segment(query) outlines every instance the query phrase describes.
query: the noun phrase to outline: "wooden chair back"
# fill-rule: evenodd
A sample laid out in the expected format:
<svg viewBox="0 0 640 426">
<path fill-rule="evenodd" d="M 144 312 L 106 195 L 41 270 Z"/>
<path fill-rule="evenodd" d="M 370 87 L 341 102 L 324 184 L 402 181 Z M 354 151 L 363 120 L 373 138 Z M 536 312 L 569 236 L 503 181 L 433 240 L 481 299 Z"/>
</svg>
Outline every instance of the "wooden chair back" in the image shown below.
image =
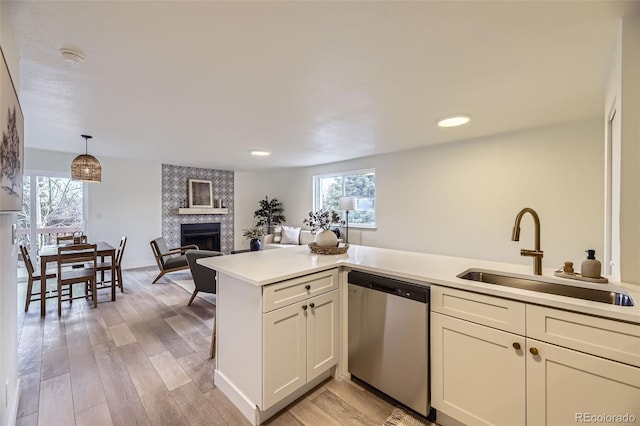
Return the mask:
<svg viewBox="0 0 640 426">
<path fill-rule="evenodd" d="M 34 301 L 40 301 L 43 297 L 48 298 L 57 297 L 54 295 L 46 296 L 47 292 L 46 285 L 47 279 L 56 277 L 55 273 L 47 273 L 43 279 L 40 274 L 36 274 L 32 261 L 27 248 L 24 245 L 20 244 L 19 249 L 27 271 L 28 275 L 27 290 L 25 304 L 25 312 L 28 312 L 30 303 Z M 33 292 L 33 286 L 35 281 L 40 281 L 40 290 L 37 292 Z M 43 310 L 44 302 L 41 305 L 41 315 L 44 315 L 44 308 Z"/>
<path fill-rule="evenodd" d="M 97 258 L 97 244 L 74 244 L 72 245 L 62 246 L 58 247 L 57 259 L 58 275 L 57 285 L 58 301 L 58 316 L 62 315 L 63 286 L 70 286 L 66 300 L 72 301 L 74 299 L 82 297 L 88 298 L 88 289 L 91 288 L 91 296 L 93 300 L 94 309 L 97 307 L 96 282 Z M 73 284 L 85 283 L 85 296 L 74 296 L 72 290 Z M 82 268 L 74 268 L 73 265 L 82 265 Z"/>
<path fill-rule="evenodd" d="M 57 245 L 66 243 L 73 242 L 74 238 L 74 236 L 72 235 L 62 235 L 58 234 L 57 236 L 56 234 L 56 243 Z"/>
<path fill-rule="evenodd" d="M 58 281 L 62 284 L 69 284 L 86 281 L 87 279 L 91 279 L 95 280 L 95 276 L 97 263 L 97 245 L 93 244 L 73 244 L 75 245 L 62 246 L 58 248 L 57 262 L 58 268 Z M 67 266 L 79 265 L 77 264 L 83 264 L 88 266 L 80 269 L 76 268 L 70 273 L 64 269 Z"/>
<path fill-rule="evenodd" d="M 87 236 L 85 235 L 57 235 L 56 238 L 56 244 L 64 244 L 68 243 L 81 244 L 86 244 L 87 242 Z"/>
<path fill-rule="evenodd" d="M 33 280 L 34 272 L 34 267 L 32 262 L 28 251 L 26 247 L 21 244 L 20 244 L 19 248 L 28 274 L 29 279 Z"/>
<path fill-rule="evenodd" d="M 115 266 L 120 267 L 127 240 L 127 236 L 122 236 L 119 246 L 116 252 L 115 261 Z"/>
</svg>

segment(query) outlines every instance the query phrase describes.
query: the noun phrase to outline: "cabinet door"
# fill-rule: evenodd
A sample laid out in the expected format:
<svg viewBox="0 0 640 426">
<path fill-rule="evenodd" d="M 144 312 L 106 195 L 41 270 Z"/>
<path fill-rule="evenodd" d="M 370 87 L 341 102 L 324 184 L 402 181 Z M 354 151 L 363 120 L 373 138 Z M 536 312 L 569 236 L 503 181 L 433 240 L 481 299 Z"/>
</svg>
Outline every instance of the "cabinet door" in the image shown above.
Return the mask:
<svg viewBox="0 0 640 426">
<path fill-rule="evenodd" d="M 502 425 L 509 426 L 524 425 L 526 420 L 525 371 L 525 338 L 521 336 L 433 312 L 431 318 L 431 367 L 432 405 L 438 410 L 467 425 Z"/>
<path fill-rule="evenodd" d="M 337 363 L 339 354 L 339 306 L 338 291 L 335 290 L 328 293 L 308 299 L 307 330 L 307 382 L 319 376 Z"/>
<path fill-rule="evenodd" d="M 295 391 L 306 383 L 307 356 L 306 351 L 306 311 L 307 301 L 302 301 L 276 310 L 263 315 L 263 406 L 261 410 L 265 410 L 283 398 Z"/>
<path fill-rule="evenodd" d="M 560 426 L 571 424 L 588 423 L 610 424 L 631 422 L 619 416 L 635 417 L 636 421 L 640 418 L 640 368 L 635 367 L 569 349 L 527 338 L 527 424 L 533 426 L 543 425 Z M 535 349 L 536 355 L 531 354 L 530 349 Z M 597 416 L 612 416 L 598 419 Z"/>
</svg>

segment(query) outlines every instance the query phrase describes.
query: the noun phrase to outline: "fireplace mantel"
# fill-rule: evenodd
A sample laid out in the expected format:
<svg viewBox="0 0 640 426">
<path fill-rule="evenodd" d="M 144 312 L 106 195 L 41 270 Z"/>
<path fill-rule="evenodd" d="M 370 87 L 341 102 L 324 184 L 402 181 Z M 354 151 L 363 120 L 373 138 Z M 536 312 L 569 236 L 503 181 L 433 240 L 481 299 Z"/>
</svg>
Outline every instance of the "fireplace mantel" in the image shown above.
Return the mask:
<svg viewBox="0 0 640 426">
<path fill-rule="evenodd" d="M 201 214 L 199 215 L 208 214 L 218 214 L 216 215 L 228 214 L 228 208 L 178 208 L 178 215 L 188 215 Z"/>
</svg>

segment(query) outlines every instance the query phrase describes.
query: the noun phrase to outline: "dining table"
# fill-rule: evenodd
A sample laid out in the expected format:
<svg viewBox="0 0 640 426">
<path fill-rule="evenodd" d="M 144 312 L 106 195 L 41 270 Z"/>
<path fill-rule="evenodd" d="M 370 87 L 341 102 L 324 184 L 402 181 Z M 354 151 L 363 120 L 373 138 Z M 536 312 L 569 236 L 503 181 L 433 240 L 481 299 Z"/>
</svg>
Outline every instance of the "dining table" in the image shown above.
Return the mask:
<svg viewBox="0 0 640 426">
<path fill-rule="evenodd" d="M 96 244 L 96 254 L 101 260 L 102 263 L 106 257 L 111 257 L 111 300 L 116 301 L 116 286 L 114 285 L 115 269 L 115 258 L 116 248 L 104 241 L 99 241 L 91 244 Z M 41 276 L 46 277 L 47 263 L 55 263 L 57 260 L 58 252 L 58 248 L 62 246 L 66 246 L 69 244 L 55 244 L 53 245 L 43 245 L 40 250 L 39 256 L 40 260 Z M 44 316 L 46 311 L 46 297 L 41 296 L 40 300 L 41 306 L 41 316 Z M 42 287 L 46 287 L 44 283 Z M 46 293 L 46 291 L 41 293 Z"/>
</svg>

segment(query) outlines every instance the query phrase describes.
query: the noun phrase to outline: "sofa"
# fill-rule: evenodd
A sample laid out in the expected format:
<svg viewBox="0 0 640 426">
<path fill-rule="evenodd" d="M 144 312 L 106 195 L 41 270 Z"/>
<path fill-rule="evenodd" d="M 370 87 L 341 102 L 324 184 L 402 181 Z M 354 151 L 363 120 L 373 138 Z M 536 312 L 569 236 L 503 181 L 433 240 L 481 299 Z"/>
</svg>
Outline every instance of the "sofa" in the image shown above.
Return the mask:
<svg viewBox="0 0 640 426">
<path fill-rule="evenodd" d="M 274 227 L 274 233 L 265 235 L 262 243 L 271 247 L 279 247 L 284 248 L 289 247 L 293 247 L 301 245 L 307 245 L 310 243 L 315 241 L 316 234 L 311 231 L 312 230 L 301 229 L 301 227 L 291 227 L 282 225 Z M 342 242 L 342 238 L 337 241 Z"/>
<path fill-rule="evenodd" d="M 274 233 L 265 235 L 263 241 L 264 244 L 276 247 L 291 247 L 301 245 L 306 245 L 315 240 L 315 234 L 310 230 L 301 229 L 300 227 L 276 226 L 274 229 Z"/>
</svg>

